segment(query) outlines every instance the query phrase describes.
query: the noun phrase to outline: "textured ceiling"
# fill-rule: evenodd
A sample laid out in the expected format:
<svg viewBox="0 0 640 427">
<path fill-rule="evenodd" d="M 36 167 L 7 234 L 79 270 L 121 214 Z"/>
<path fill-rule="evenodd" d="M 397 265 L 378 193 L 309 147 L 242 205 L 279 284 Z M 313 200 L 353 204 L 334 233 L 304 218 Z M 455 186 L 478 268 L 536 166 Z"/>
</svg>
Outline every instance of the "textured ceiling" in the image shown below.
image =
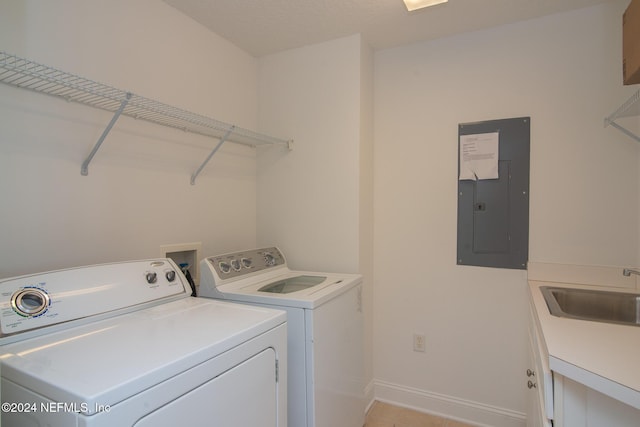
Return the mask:
<svg viewBox="0 0 640 427">
<path fill-rule="evenodd" d="M 447 3 L 409 13 L 401 0 L 163 0 L 247 52 L 257 57 L 288 49 L 321 42 L 358 33 L 375 49 L 380 49 L 462 33 L 594 5 L 609 0 L 451 0 Z"/>
</svg>

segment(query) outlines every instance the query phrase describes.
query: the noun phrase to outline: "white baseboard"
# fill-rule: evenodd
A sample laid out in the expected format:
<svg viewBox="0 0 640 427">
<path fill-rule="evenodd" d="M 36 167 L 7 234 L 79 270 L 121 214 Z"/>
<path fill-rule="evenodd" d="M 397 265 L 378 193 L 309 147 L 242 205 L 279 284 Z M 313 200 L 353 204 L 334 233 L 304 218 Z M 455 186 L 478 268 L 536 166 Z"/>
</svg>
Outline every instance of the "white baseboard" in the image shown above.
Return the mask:
<svg viewBox="0 0 640 427">
<path fill-rule="evenodd" d="M 378 380 L 373 380 L 373 398 L 366 400 L 371 404 L 376 400 L 426 413 L 432 414 L 482 427 L 524 427 L 526 423 L 526 414 L 477 402 L 465 400 L 454 397 L 394 384 Z M 367 390 L 371 387 L 367 386 Z"/>
</svg>

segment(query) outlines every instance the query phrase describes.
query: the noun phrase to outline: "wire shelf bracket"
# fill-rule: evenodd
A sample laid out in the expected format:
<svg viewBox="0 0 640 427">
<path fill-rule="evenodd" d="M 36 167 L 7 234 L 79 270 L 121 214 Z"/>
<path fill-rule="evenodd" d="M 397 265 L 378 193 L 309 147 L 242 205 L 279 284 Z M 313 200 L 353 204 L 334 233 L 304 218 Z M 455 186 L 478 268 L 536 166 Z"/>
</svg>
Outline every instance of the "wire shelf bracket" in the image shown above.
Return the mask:
<svg viewBox="0 0 640 427">
<path fill-rule="evenodd" d="M 289 150 L 293 150 L 293 140 L 286 140 L 259 133 L 172 106 L 100 83 L 10 54 L 0 51 L 0 82 L 16 87 L 29 90 L 115 113 L 113 117 L 81 167 L 81 175 L 88 176 L 88 166 L 114 125 L 121 115 L 217 139 L 219 142 L 203 163 L 191 176 L 191 183 L 195 184 L 195 179 L 224 142 L 232 142 L 253 147 L 279 145 L 285 145 Z"/>
<path fill-rule="evenodd" d="M 195 181 L 197 177 L 209 161 L 222 145 L 226 141 L 233 130 L 233 125 L 227 132 L 219 141 L 218 143 L 204 161 L 199 167 L 192 175 L 190 181 L 191 185 L 195 185 Z"/>
<path fill-rule="evenodd" d="M 86 176 L 88 175 L 88 167 L 91 161 L 97 152 L 104 141 L 104 140 L 122 113 L 132 95 L 131 93 L 128 93 L 125 100 L 122 101 L 121 105 L 115 113 L 113 117 L 107 126 L 92 150 L 88 156 L 84 161 L 81 167 L 81 175 Z"/>
<path fill-rule="evenodd" d="M 618 118 L 640 116 L 640 90 L 639 90 L 633 95 L 612 114 L 604 119 L 604 127 L 612 126 L 638 142 L 640 142 L 640 137 L 630 130 L 615 122 Z"/>
</svg>

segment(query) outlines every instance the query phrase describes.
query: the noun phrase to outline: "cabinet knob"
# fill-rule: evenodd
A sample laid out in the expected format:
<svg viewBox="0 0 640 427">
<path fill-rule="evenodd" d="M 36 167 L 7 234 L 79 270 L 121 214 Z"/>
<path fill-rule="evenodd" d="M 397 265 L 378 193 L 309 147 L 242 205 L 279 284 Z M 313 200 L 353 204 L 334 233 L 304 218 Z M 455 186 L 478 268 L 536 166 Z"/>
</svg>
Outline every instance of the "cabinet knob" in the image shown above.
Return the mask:
<svg viewBox="0 0 640 427">
<path fill-rule="evenodd" d="M 536 388 L 537 388 L 537 383 L 535 383 L 530 380 L 527 382 L 527 386 L 529 389 Z"/>
<path fill-rule="evenodd" d="M 530 377 L 535 375 L 535 372 L 533 370 L 529 369 L 527 369 L 526 372 L 527 376 Z"/>
</svg>

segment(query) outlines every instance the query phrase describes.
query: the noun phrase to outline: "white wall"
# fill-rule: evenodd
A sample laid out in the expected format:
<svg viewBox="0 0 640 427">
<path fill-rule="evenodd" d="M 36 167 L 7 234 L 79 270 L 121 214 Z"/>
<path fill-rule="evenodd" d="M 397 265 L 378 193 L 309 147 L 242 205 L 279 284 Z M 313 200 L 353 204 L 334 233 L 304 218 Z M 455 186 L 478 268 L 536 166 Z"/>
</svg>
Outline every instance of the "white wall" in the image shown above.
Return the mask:
<svg viewBox="0 0 640 427">
<path fill-rule="evenodd" d="M 80 166 L 113 115 L 0 84 L 0 277 L 91 263 L 160 256 L 160 245 L 202 241 L 202 256 L 255 246 L 256 222 L 255 151 L 235 145 L 224 146 L 200 175 L 195 186 L 189 184 L 190 176 L 214 146 L 214 141 L 121 117 L 89 167 L 89 176 L 80 176 Z M 257 60 L 162 2 L 153 0 L 99 0 L 88 2 L 81 0 L 3 0 L 0 4 L 0 49 L 14 54 L 182 108 L 255 130 L 257 123 Z"/>
<path fill-rule="evenodd" d="M 366 283 L 363 295 L 365 323 L 365 357 L 364 364 L 367 386 L 365 391 L 368 403 L 374 399 L 373 378 L 373 339 L 374 335 L 373 326 L 373 303 L 374 257 L 374 169 L 374 137 L 373 133 L 374 87 L 373 51 L 363 43 L 361 54 L 361 69 L 360 80 L 361 93 L 360 108 L 359 191 L 360 195 L 359 206 L 359 271 L 363 276 Z"/>
<path fill-rule="evenodd" d="M 356 35 L 264 57 L 259 60 L 259 126 L 268 134 L 294 139 L 294 149 L 290 152 L 274 149 L 261 153 L 258 160 L 258 241 L 266 245 L 278 245 L 283 251 L 292 267 L 297 269 L 344 272 L 359 272 L 359 205 L 361 82 L 361 37 Z"/>
<path fill-rule="evenodd" d="M 374 364 L 377 397 L 422 409 L 494 425 L 521 425 L 525 409 L 526 271 L 456 266 L 457 127 L 459 123 L 523 116 L 531 116 L 530 260 L 563 263 L 623 265 L 638 263 L 638 144 L 611 128 L 603 129 L 603 120 L 636 89 L 621 86 L 621 14 L 628 1 L 615 1 L 580 10 L 487 30 L 377 52 L 375 56 L 375 207 Z M 426 334 L 426 353 L 412 352 L 412 333 Z"/>
<path fill-rule="evenodd" d="M 264 57 L 259 60 L 259 126 L 264 132 L 295 140 L 293 152 L 274 149 L 261 152 L 258 157 L 258 245 L 277 245 L 283 250 L 292 269 L 361 273 L 364 279 L 365 333 L 365 381 L 370 383 L 373 373 L 371 353 L 372 344 L 373 222 L 373 59 L 371 50 L 364 42 L 356 35 Z"/>
</svg>

